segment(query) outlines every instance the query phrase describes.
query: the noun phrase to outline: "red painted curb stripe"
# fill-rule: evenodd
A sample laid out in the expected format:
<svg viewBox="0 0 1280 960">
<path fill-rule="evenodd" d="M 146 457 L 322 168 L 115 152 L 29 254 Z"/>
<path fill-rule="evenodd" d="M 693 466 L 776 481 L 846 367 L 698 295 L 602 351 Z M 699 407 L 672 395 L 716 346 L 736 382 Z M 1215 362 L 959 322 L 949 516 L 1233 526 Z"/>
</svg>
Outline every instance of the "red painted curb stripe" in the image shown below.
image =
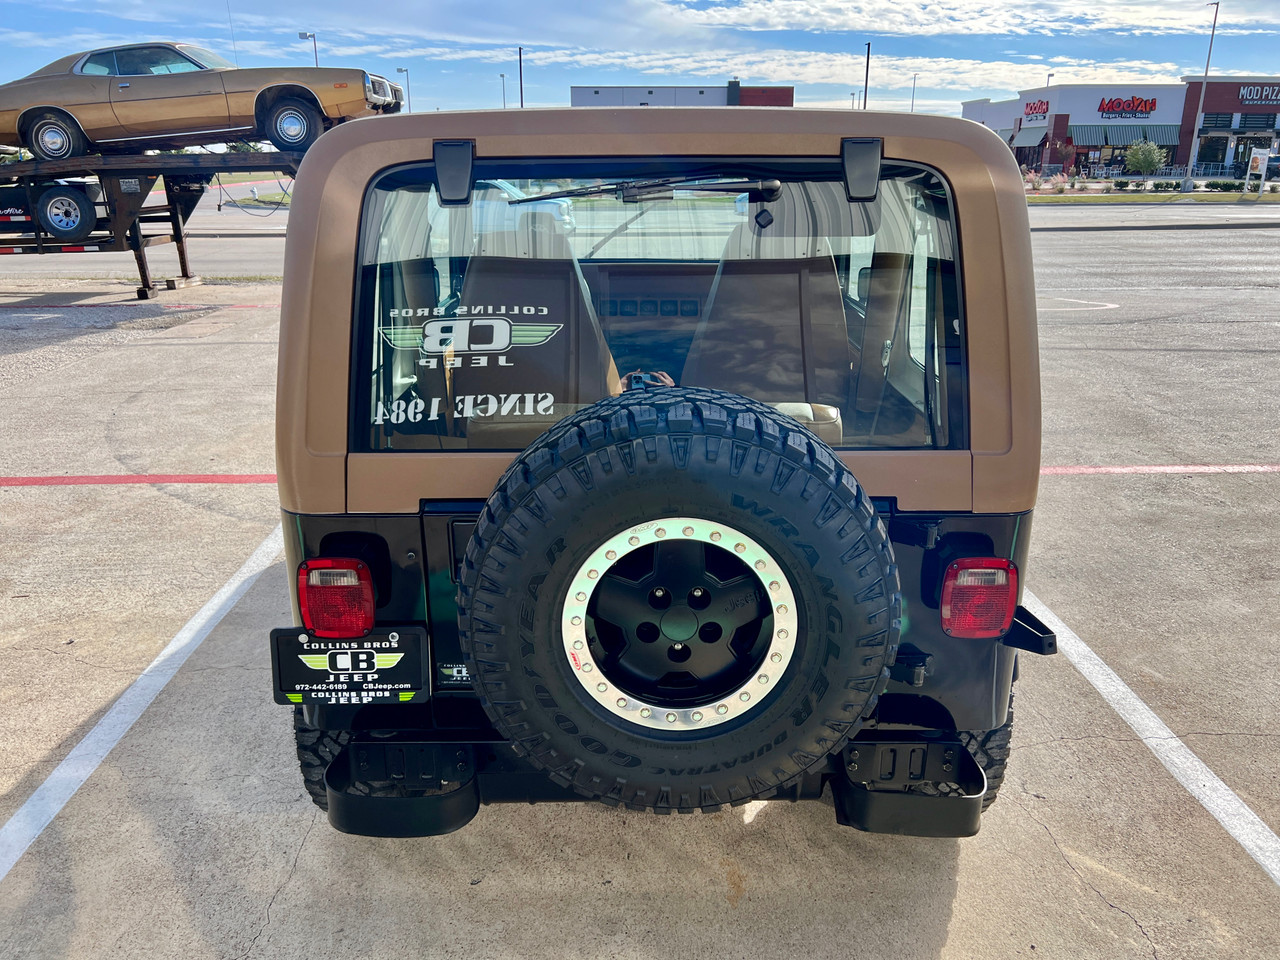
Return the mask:
<svg viewBox="0 0 1280 960">
<path fill-rule="evenodd" d="M 96 475 L 5 477 L 0 478 L 0 486 L 10 487 L 31 486 L 150 484 L 275 484 L 277 479 L 275 474 L 213 474 L 209 475 Z"/>
<path fill-rule="evenodd" d="M 1117 475 L 1140 474 L 1231 474 L 1254 473 L 1280 473 L 1280 465 L 1274 464 L 1253 465 L 1142 465 L 1120 466 L 1067 466 L 1045 467 L 1041 469 L 1041 475 Z"/>
</svg>

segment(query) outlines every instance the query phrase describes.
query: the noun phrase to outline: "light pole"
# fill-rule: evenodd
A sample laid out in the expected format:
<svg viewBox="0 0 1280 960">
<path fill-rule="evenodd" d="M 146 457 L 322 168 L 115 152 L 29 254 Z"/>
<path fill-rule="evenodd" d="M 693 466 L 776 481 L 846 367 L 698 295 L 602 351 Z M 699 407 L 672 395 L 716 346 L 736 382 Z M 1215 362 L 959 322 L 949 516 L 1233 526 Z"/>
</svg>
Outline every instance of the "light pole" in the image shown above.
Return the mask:
<svg viewBox="0 0 1280 960">
<path fill-rule="evenodd" d="M 313 32 L 298 32 L 298 39 L 311 40 L 313 44 L 313 53 L 315 64 L 318 68 L 318 48 L 316 42 L 316 34 Z"/>
<path fill-rule="evenodd" d="M 911 107 L 910 112 L 914 112 L 914 102 L 915 98 L 918 73 L 913 74 L 913 82 L 911 102 Z"/>
<path fill-rule="evenodd" d="M 1193 121 L 1193 130 L 1187 169 L 1187 175 L 1182 184 L 1182 192 L 1193 192 L 1196 186 L 1193 177 L 1193 170 L 1198 157 L 1200 135 L 1199 133 L 1207 83 L 1219 10 L 1219 2 L 1206 3 L 1215 7 L 1213 22 L 1205 69 L 1200 89 L 1198 106 Z"/>
<path fill-rule="evenodd" d="M 862 88 L 858 88 L 857 92 L 851 92 L 852 101 L 851 106 L 852 109 L 857 109 L 858 100 L 861 96 L 862 92 Z"/>
<path fill-rule="evenodd" d="M 1051 72 L 1047 74 L 1046 85 L 1047 89 L 1050 84 L 1050 82 L 1055 75 L 1055 74 Z"/>
<path fill-rule="evenodd" d="M 862 90 L 863 103 L 861 108 L 866 111 L 867 103 L 867 99 L 869 87 L 869 71 L 871 42 L 866 42 L 866 62 L 864 80 L 864 86 Z"/>
<path fill-rule="evenodd" d="M 401 73 L 405 74 L 406 108 L 406 112 L 411 112 L 411 99 L 410 72 L 409 68 L 397 67 L 397 73 Z"/>
<path fill-rule="evenodd" d="M 505 80 L 505 73 L 500 73 L 500 76 L 502 84 L 502 101 L 503 109 L 506 109 Z"/>
</svg>

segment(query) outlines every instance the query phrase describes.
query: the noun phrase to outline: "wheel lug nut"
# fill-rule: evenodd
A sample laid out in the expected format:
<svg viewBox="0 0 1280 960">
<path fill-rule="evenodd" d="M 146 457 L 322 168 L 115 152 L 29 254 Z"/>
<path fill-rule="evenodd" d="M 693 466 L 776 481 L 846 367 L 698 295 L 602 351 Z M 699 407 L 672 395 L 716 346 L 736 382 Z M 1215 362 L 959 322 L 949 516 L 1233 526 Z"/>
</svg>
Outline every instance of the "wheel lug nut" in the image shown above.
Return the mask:
<svg viewBox="0 0 1280 960">
<path fill-rule="evenodd" d="M 777 612 L 780 614 L 786 614 L 788 611 L 788 607 L 784 604 L 782 604 L 777 606 Z"/>
<path fill-rule="evenodd" d="M 579 592 L 575 595 L 575 599 L 579 602 L 585 602 L 587 599 L 587 594 L 583 592 Z"/>
<path fill-rule="evenodd" d="M 762 674 L 757 677 L 758 682 L 761 684 L 766 684 L 769 682 L 769 678 L 766 674 Z"/>
<path fill-rule="evenodd" d="M 685 526 L 682 531 L 683 535 L 687 537 L 694 535 L 694 528 L 690 526 Z"/>
<path fill-rule="evenodd" d="M 583 672 L 590 672 L 594 669 L 590 662 L 584 662 L 581 668 Z"/>
<path fill-rule="evenodd" d="M 764 570 L 767 565 L 764 560 L 757 560 L 754 565 L 757 570 Z"/>
<path fill-rule="evenodd" d="M 582 618 L 578 616 L 574 616 L 571 620 L 571 625 L 578 626 L 582 624 Z"/>
<path fill-rule="evenodd" d="M 645 707 L 640 710 L 640 716 L 647 719 L 651 717 L 652 713 L 651 708 Z"/>
<path fill-rule="evenodd" d="M 663 538 L 666 536 L 666 532 L 665 528 L 658 527 L 654 532 L 656 538 Z"/>
<path fill-rule="evenodd" d="M 716 713 L 720 715 L 725 715 L 728 711 L 728 706 L 724 703 L 717 705 L 716 709 Z"/>
<path fill-rule="evenodd" d="M 606 683 L 601 682 L 597 684 L 597 690 L 602 693 L 607 691 L 608 688 Z"/>
<path fill-rule="evenodd" d="M 703 718 L 703 714 L 699 711 L 694 711 L 691 715 L 691 719 L 696 722 L 700 722 Z"/>
<path fill-rule="evenodd" d="M 714 542 L 719 542 L 722 538 L 722 534 L 718 531 L 713 531 L 710 535 L 710 539 Z"/>
<path fill-rule="evenodd" d="M 751 699 L 751 694 L 745 691 L 739 694 L 739 699 L 745 703 Z"/>
<path fill-rule="evenodd" d="M 576 640 L 573 644 L 573 649 L 578 650 L 582 650 L 584 645 L 582 640 Z"/>
<path fill-rule="evenodd" d="M 777 581 L 772 581 L 769 585 L 769 589 L 774 592 L 780 591 L 780 583 Z"/>
<path fill-rule="evenodd" d="M 677 715 L 673 712 L 668 712 L 666 715 L 667 722 L 671 723 L 675 723 L 677 719 Z"/>
<path fill-rule="evenodd" d="M 774 652 L 771 656 L 771 661 L 775 663 L 781 662 L 783 658 L 781 653 Z"/>
<path fill-rule="evenodd" d="M 746 549 L 746 545 L 742 543 L 736 543 L 734 549 L 738 554 L 744 553 Z"/>
<path fill-rule="evenodd" d="M 626 698 L 618 698 L 615 704 L 619 707 L 624 707 L 628 704 Z"/>
<path fill-rule="evenodd" d="M 629 545 L 634 546 L 639 545 L 640 541 L 639 537 L 635 536 L 631 536 L 628 540 Z"/>
<path fill-rule="evenodd" d="M 777 630 L 777 637 L 780 639 L 785 639 L 789 636 L 789 632 L 785 628 Z"/>
<path fill-rule="evenodd" d="M 593 580 L 598 578 L 599 574 L 600 573 L 596 570 L 593 569 L 588 571 L 588 577 Z"/>
<path fill-rule="evenodd" d="M 612 561 L 617 558 L 617 554 L 615 550 L 610 550 L 606 552 L 606 559 Z"/>
</svg>

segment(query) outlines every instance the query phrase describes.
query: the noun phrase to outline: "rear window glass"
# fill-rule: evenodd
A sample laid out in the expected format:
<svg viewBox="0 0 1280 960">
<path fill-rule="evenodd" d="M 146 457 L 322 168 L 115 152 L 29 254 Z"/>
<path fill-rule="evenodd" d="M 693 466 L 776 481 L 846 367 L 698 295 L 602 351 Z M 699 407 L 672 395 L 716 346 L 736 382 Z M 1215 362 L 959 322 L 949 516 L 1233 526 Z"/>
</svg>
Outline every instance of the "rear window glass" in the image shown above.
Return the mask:
<svg viewBox="0 0 1280 960">
<path fill-rule="evenodd" d="M 875 202 L 848 202 L 837 166 L 822 161 L 698 160 L 478 162 L 469 205 L 442 205 L 431 163 L 398 169 L 381 176 L 367 192 L 362 219 L 354 352 L 352 449 L 360 451 L 478 449 L 517 450 L 568 413 L 620 391 L 627 375 L 736 392 L 776 406 L 836 447 L 928 449 L 965 446 L 962 318 L 954 222 L 946 185 L 928 168 L 885 163 Z"/>
</svg>

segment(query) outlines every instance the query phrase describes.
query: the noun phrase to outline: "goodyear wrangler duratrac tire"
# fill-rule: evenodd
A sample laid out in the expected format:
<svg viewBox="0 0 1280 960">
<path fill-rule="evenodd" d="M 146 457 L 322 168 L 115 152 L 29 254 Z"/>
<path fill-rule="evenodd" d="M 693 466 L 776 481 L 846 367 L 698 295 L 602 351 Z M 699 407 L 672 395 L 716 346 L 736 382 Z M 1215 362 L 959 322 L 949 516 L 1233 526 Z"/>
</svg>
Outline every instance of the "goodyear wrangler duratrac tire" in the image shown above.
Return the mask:
<svg viewBox="0 0 1280 960">
<path fill-rule="evenodd" d="M 518 457 L 486 503 L 465 554 L 459 591 L 459 631 L 474 683 L 490 719 L 516 750 L 560 784 L 603 802 L 659 812 L 704 810 L 772 795 L 818 765 L 862 725 L 883 688 L 898 644 L 900 595 L 891 546 L 870 502 L 828 446 L 791 419 L 749 399 L 712 390 L 661 388 L 606 399 L 560 422 Z"/>
</svg>

